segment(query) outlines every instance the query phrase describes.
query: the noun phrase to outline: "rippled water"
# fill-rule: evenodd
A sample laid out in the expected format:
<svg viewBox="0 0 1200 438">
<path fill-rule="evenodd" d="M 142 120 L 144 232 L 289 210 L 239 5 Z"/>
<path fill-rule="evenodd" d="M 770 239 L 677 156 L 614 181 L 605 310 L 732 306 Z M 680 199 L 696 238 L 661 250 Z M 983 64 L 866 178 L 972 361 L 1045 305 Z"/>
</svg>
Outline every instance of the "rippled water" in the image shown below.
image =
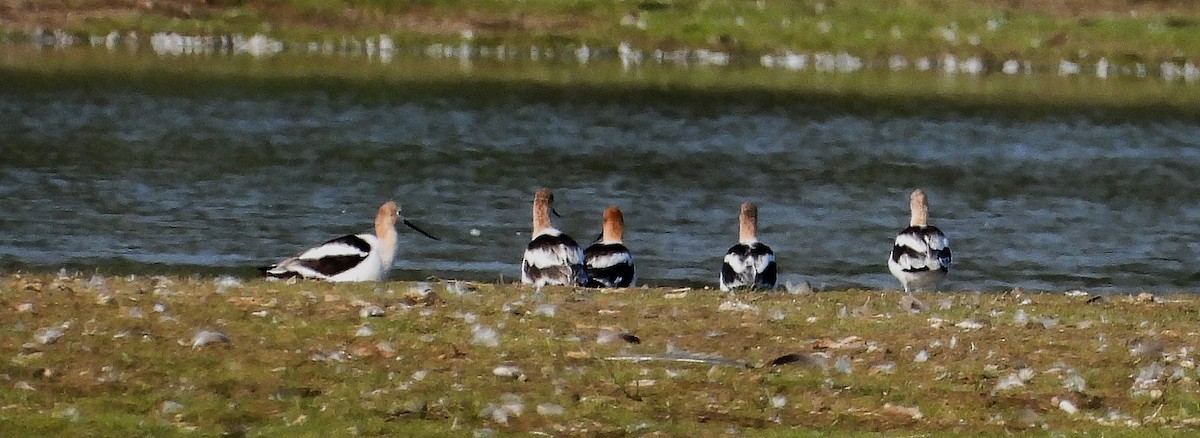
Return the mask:
<svg viewBox="0 0 1200 438">
<path fill-rule="evenodd" d="M 897 288 L 885 265 L 894 234 L 907 224 L 907 194 L 922 186 L 930 195 L 931 221 L 949 235 L 956 259 L 947 289 L 993 289 L 1192 290 L 1200 280 L 1196 267 L 1200 236 L 1200 122 L 1023 115 L 1015 117 L 938 114 L 892 115 L 871 109 L 824 111 L 811 105 L 724 103 L 718 100 L 682 99 L 677 103 L 619 98 L 605 99 L 443 96 L 362 100 L 340 94 L 299 90 L 274 94 L 173 97 L 122 90 L 105 92 L 64 90 L 0 95 L 0 267 L 37 269 L 69 266 L 122 272 L 197 271 L 252 275 L 254 268 L 344 233 L 366 231 L 380 202 L 395 197 L 409 218 L 445 240 L 439 243 L 404 230 L 394 278 L 438 277 L 513 281 L 529 232 L 531 195 L 541 185 L 556 189 L 558 227 L 584 242 L 598 234 L 603 207 L 616 204 L 626 212 L 626 243 L 635 253 L 643 284 L 714 284 L 722 254 L 737 238 L 736 212 L 741 201 L 752 200 L 760 205 L 760 239 L 776 250 L 783 279 L 807 279 L 819 288 Z"/>
</svg>

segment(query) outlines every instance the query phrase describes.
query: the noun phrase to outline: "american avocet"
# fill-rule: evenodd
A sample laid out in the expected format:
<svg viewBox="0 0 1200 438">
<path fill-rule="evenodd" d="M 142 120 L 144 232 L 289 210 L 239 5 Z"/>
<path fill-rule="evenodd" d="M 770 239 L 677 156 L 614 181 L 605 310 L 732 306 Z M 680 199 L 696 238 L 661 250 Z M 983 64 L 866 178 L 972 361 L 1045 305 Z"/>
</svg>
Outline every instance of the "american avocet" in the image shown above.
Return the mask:
<svg viewBox="0 0 1200 438">
<path fill-rule="evenodd" d="M 777 269 L 773 251 L 766 245 L 757 240 L 757 208 L 752 202 L 746 202 L 741 205 L 739 220 L 740 224 L 739 243 L 731 247 L 725 255 L 720 276 L 720 287 L 722 291 L 729 291 L 734 289 L 746 287 L 753 288 L 774 288 L 777 277 Z"/>
<path fill-rule="evenodd" d="M 379 208 L 375 221 L 375 234 L 366 233 L 342 236 L 271 266 L 260 268 L 265 276 L 276 278 L 291 278 L 295 277 L 325 280 L 335 282 L 385 281 L 394 260 L 397 250 L 397 232 L 394 224 L 399 220 L 411 228 L 432 239 L 440 240 L 420 229 L 410 222 L 400 218 L 400 207 L 393 201 L 388 201 Z"/>
<path fill-rule="evenodd" d="M 635 271 L 633 258 L 627 247 L 623 245 L 623 215 L 620 209 L 614 206 L 610 206 L 604 212 L 603 234 L 600 241 L 591 245 L 584 251 L 585 263 L 589 280 L 587 287 L 629 287 L 635 282 Z"/>
<path fill-rule="evenodd" d="M 910 196 L 911 217 L 910 226 L 902 230 L 897 236 L 888 264 L 889 270 L 902 284 L 906 292 L 931 287 L 936 288 L 945 278 L 951 263 L 951 252 L 946 236 L 936 227 L 927 225 L 928 207 L 925 193 L 920 189 L 915 189 Z"/>
<path fill-rule="evenodd" d="M 584 256 L 582 248 L 570 237 L 553 227 L 550 222 L 550 214 L 553 210 L 553 196 L 549 189 L 543 187 L 535 195 L 532 212 L 533 220 L 532 239 L 524 253 L 522 264 L 522 282 L 540 287 L 544 285 L 583 285 L 587 283 L 587 274 L 583 264 Z"/>
</svg>

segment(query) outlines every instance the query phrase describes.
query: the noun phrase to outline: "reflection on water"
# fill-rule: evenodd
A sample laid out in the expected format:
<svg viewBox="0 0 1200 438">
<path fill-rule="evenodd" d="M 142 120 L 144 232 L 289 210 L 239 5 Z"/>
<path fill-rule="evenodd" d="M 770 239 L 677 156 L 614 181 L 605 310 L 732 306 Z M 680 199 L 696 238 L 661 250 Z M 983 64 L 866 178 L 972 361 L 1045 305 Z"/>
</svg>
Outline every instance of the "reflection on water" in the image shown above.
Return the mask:
<svg viewBox="0 0 1200 438">
<path fill-rule="evenodd" d="M 721 254 L 737 239 L 736 212 L 741 201 L 752 200 L 760 205 L 760 239 L 776 250 L 783 279 L 808 279 L 818 288 L 897 288 L 884 263 L 895 233 L 907 224 L 907 192 L 921 186 L 930 194 L 931 222 L 948 233 L 956 257 L 948 288 L 998 290 L 1019 286 L 1032 289 L 1174 290 L 1194 287 L 1200 230 L 1200 123 L 1176 121 L 1095 122 L 1083 117 L 984 117 L 937 114 L 895 116 L 867 110 L 823 112 L 809 106 L 759 105 L 686 99 L 677 104 L 620 99 L 478 99 L 460 95 L 362 102 L 345 96 L 299 91 L 268 97 L 159 97 L 130 92 L 45 92 L 0 98 L 0 267 L 95 266 L 149 273 L 177 266 L 250 275 L 251 269 L 337 235 L 367 230 L 380 201 L 393 197 L 401 202 L 407 216 L 445 241 L 434 242 L 403 230 L 396 278 L 448 277 L 513 281 L 529 231 L 531 194 L 540 186 L 554 187 L 560 218 L 555 225 L 584 242 L 598 234 L 604 207 L 617 204 L 625 211 L 627 244 L 636 254 L 641 281 L 652 284 L 715 284 Z"/>
</svg>

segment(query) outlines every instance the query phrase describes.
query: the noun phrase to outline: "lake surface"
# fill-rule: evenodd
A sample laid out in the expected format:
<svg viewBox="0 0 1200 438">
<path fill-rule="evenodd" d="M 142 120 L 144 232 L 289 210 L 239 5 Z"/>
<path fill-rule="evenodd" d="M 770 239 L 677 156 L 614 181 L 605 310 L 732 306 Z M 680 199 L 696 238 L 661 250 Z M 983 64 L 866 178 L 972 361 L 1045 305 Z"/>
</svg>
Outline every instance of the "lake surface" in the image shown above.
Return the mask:
<svg viewBox="0 0 1200 438">
<path fill-rule="evenodd" d="M 908 192 L 920 186 L 930 195 L 930 222 L 948 233 L 956 261 L 945 289 L 999 291 L 1011 288 L 1129 292 L 1193 291 L 1200 280 L 1200 121 L 1111 113 L 1102 119 L 1060 111 L 1042 116 L 1035 108 L 1007 115 L 930 111 L 875 111 L 870 100 L 826 110 L 817 105 L 768 99 L 761 102 L 690 96 L 642 100 L 630 93 L 602 98 L 543 97 L 492 89 L 485 97 L 469 91 L 371 97 L 299 88 L 260 93 L 153 93 L 126 86 L 107 90 L 47 87 L 38 90 L 0 93 L 0 264 L 4 270 L 71 268 L 121 273 L 194 272 L 252 276 L 255 268 L 339 235 L 369 230 L 377 207 L 388 198 L 401 202 L 405 216 L 444 240 L 435 242 L 403 228 L 394 279 L 423 279 L 431 276 L 489 281 L 518 279 L 521 254 L 529 239 L 531 195 L 542 185 L 555 189 L 559 228 L 584 243 L 598 235 L 603 208 L 616 204 L 626 212 L 626 244 L 634 251 L 642 283 L 654 285 L 715 285 L 720 259 L 737 238 L 737 205 L 750 199 L 760 206 L 760 240 L 774 248 L 784 280 L 808 280 L 817 288 L 899 288 L 885 264 L 895 233 L 908 224 Z"/>
</svg>

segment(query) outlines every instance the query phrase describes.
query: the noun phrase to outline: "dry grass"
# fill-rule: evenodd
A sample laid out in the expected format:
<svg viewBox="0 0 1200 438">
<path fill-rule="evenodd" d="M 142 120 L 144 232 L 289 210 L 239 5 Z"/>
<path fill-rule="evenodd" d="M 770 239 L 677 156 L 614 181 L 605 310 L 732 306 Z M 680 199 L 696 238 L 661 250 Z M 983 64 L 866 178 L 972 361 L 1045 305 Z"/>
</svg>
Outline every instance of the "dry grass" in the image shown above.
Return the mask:
<svg viewBox="0 0 1200 438">
<path fill-rule="evenodd" d="M 748 293 L 732 296 L 709 290 L 634 289 L 610 291 L 552 288 L 539 292 L 521 286 L 449 282 L 340 285 L 320 283 L 285 284 L 231 279 L 23 274 L 0 277 L 0 357 L 0 429 L 21 436 L 229 435 L 234 436 L 454 435 L 516 433 L 594 436 L 716 434 L 782 435 L 808 431 L 986 434 L 1063 431 L 1129 435 L 1190 430 L 1200 423 L 1195 364 L 1197 298 L 1190 296 L 1091 297 L 1012 292 L 1005 294 L 953 293 L 922 295 L 916 304 L 896 292 L 851 291 L 810 294 Z"/>
</svg>

